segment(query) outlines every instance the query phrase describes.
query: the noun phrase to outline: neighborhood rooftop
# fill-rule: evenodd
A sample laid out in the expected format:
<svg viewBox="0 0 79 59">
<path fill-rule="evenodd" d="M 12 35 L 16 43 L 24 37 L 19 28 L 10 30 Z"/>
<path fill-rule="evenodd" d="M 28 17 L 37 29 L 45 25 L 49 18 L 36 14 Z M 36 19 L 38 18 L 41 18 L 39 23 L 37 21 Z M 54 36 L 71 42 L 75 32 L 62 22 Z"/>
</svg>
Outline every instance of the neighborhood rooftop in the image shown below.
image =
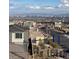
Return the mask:
<svg viewBox="0 0 79 59">
<path fill-rule="evenodd" d="M 16 25 L 10 25 L 9 27 L 9 31 L 12 32 L 24 32 L 25 30 L 29 30 L 29 28 L 28 27 L 24 27 Z"/>
</svg>

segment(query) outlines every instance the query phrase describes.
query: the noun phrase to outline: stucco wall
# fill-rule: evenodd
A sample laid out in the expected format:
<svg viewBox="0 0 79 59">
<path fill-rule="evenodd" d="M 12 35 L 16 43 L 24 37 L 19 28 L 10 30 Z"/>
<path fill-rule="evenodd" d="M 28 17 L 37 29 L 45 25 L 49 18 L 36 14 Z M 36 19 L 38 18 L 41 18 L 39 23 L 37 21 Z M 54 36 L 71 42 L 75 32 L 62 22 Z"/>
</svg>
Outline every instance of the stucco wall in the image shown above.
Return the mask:
<svg viewBox="0 0 79 59">
<path fill-rule="evenodd" d="M 12 34 L 13 33 L 9 32 L 9 42 L 12 42 Z"/>
<path fill-rule="evenodd" d="M 17 33 L 12 33 L 12 42 L 19 43 L 23 43 L 24 39 L 24 32 L 19 32 L 22 33 L 22 38 L 20 39 L 21 38 L 16 38 L 15 35 Z"/>
<path fill-rule="evenodd" d="M 24 33 L 24 40 L 28 42 L 29 35 L 29 31 L 27 29 Z"/>
</svg>

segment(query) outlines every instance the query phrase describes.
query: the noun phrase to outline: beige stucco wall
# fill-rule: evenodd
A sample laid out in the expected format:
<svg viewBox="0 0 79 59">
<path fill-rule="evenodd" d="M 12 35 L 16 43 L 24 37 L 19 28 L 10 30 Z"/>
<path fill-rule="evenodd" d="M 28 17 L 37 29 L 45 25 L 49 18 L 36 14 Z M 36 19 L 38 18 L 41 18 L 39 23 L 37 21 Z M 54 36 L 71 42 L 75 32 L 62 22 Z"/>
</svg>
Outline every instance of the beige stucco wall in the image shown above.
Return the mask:
<svg viewBox="0 0 79 59">
<path fill-rule="evenodd" d="M 9 25 L 14 25 L 16 23 L 12 22 L 9 22 Z"/>
<path fill-rule="evenodd" d="M 12 33 L 12 42 L 19 43 L 23 43 L 24 39 L 24 32 L 20 32 L 22 33 L 22 37 L 23 38 L 19 39 L 15 37 L 15 33 Z"/>
<path fill-rule="evenodd" d="M 38 46 L 39 42 L 39 39 L 41 39 L 43 43 L 44 39 L 43 35 L 42 37 L 37 36 L 39 37 L 36 37 L 36 41 L 37 39 L 36 43 Z"/>
<path fill-rule="evenodd" d="M 61 28 L 62 26 L 62 22 L 55 22 L 55 27 L 57 27 Z"/>
</svg>

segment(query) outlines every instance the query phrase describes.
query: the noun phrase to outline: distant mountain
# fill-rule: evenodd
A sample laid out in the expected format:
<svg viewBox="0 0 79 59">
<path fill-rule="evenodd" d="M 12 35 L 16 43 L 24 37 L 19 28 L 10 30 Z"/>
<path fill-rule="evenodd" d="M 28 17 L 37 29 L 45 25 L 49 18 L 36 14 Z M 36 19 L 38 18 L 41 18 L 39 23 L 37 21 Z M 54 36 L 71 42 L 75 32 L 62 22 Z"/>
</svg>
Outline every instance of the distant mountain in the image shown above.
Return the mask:
<svg viewBox="0 0 79 59">
<path fill-rule="evenodd" d="M 66 14 L 58 14 L 54 16 L 67 16 L 68 18 L 69 14 L 68 13 Z"/>
<path fill-rule="evenodd" d="M 9 16 L 45 16 L 43 17 L 52 16 L 69 16 L 69 13 L 60 14 L 56 14 L 50 13 L 52 14 L 42 13 L 27 13 L 23 14 L 13 14 Z"/>
</svg>

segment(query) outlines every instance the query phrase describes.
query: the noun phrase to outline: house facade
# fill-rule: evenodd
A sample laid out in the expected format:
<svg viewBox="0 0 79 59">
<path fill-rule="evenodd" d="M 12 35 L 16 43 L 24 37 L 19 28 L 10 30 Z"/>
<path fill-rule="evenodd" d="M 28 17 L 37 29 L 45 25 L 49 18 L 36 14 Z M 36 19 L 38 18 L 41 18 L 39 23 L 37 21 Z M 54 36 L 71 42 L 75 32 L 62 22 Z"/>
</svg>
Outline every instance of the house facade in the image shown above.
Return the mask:
<svg viewBox="0 0 79 59">
<path fill-rule="evenodd" d="M 29 29 L 28 28 L 24 28 L 14 25 L 13 26 L 9 26 L 9 40 L 11 41 L 8 41 L 14 43 L 19 44 L 23 44 L 24 41 L 28 41 L 29 35 Z"/>
<path fill-rule="evenodd" d="M 62 22 L 61 21 L 57 21 L 56 23 L 55 21 L 55 27 L 60 28 L 62 27 Z"/>
</svg>

